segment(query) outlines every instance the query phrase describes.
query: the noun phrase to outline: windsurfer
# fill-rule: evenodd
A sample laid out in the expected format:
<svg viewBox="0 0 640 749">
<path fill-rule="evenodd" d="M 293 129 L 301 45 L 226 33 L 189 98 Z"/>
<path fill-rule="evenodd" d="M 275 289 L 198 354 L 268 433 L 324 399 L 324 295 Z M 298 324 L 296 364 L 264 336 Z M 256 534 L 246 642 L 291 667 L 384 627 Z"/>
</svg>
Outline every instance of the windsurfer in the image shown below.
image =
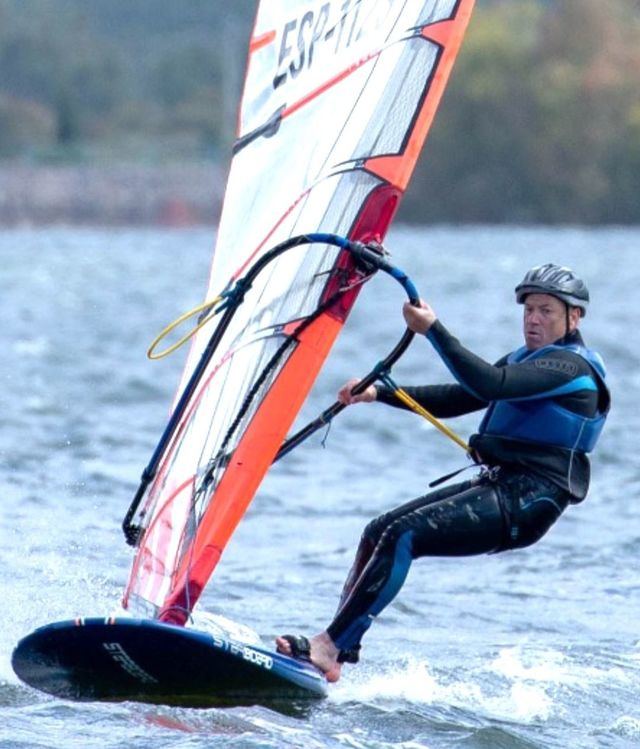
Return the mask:
<svg viewBox="0 0 640 749">
<path fill-rule="evenodd" d="M 325 631 L 311 638 L 287 635 L 277 638 L 278 651 L 312 661 L 331 682 L 339 680 L 342 662 L 357 662 L 361 639 L 375 618 L 400 591 L 413 559 L 425 556 L 463 556 L 498 552 L 532 545 L 545 534 L 569 504 L 581 502 L 587 494 L 591 470 L 587 453 L 594 448 L 609 410 L 610 400 L 601 356 L 586 347 L 577 327 L 590 302 L 586 285 L 568 268 L 548 264 L 531 269 L 516 289 L 516 301 L 524 305 L 523 326 L 525 345 L 491 365 L 468 350 L 450 333 L 425 301 L 418 308 L 406 303 L 402 311 L 409 329 L 426 336 L 457 381 L 453 384 L 402 388 L 433 415 L 444 418 L 487 409 L 477 433 L 470 438 L 471 455 L 482 466 L 478 477 L 427 494 L 374 519 L 364 531 L 335 616 Z M 351 392 L 357 380 L 348 381 L 337 396 L 345 404 L 377 401 L 406 409 L 388 386 L 374 385 L 355 397 Z"/>
</svg>

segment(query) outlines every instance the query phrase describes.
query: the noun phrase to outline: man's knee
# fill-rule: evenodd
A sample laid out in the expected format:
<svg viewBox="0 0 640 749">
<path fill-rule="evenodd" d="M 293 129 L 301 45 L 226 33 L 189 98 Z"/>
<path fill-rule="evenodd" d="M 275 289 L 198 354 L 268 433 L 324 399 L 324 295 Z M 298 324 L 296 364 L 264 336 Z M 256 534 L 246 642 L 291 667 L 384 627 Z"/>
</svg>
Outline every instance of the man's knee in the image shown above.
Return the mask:
<svg viewBox="0 0 640 749">
<path fill-rule="evenodd" d="M 396 519 L 387 524 L 379 539 L 376 549 L 376 553 L 391 557 L 395 557 L 399 542 L 403 541 L 403 548 L 405 548 L 409 556 L 413 557 L 412 533 L 406 522 Z"/>
<path fill-rule="evenodd" d="M 372 544 L 375 548 L 388 526 L 393 523 L 390 513 L 385 513 L 371 520 L 365 528 L 362 535 L 362 540 Z"/>
</svg>

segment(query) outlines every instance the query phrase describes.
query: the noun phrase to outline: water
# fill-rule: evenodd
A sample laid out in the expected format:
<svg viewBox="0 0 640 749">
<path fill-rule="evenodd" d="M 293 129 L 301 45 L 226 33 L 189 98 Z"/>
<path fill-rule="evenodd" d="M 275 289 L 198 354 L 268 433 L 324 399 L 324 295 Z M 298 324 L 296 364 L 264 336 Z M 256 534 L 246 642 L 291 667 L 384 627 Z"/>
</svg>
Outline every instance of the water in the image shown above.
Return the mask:
<svg viewBox="0 0 640 749">
<path fill-rule="evenodd" d="M 551 259 L 574 266 L 589 280 L 593 303 L 582 329 L 589 344 L 601 350 L 608 361 L 615 406 L 595 459 L 591 493 L 585 504 L 570 509 L 546 537 L 533 548 L 469 560 L 435 559 L 417 561 L 401 594 L 368 633 L 361 666 L 344 668 L 345 676 L 323 703 L 285 715 L 259 707 L 200 711 L 138 705 L 75 704 L 54 699 L 21 685 L 10 668 L 10 654 L 17 640 L 40 624 L 77 615 L 102 615 L 117 605 L 132 557 L 119 532 L 121 519 L 161 430 L 182 364 L 182 354 L 152 364 L 143 355 L 148 343 L 169 320 L 202 300 L 213 239 L 210 229 L 177 231 L 17 230 L 0 233 L 0 287 L 3 315 L 0 409 L 1 505 L 0 747 L 292 747 L 522 749 L 640 746 L 639 525 L 637 519 L 640 467 L 635 447 L 640 426 L 640 339 L 635 318 L 640 230 L 437 228 L 419 231 L 397 228 L 388 238 L 396 263 L 407 270 L 448 327 L 472 349 L 491 361 L 520 343 L 520 314 L 511 291 L 529 266 Z M 231 543 L 204 599 L 204 607 L 255 627 L 268 641 L 282 631 L 316 632 L 329 620 L 363 525 L 382 510 L 424 492 L 428 481 L 465 463 L 458 448 L 414 416 L 378 405 L 352 407 L 336 420 L 323 450 L 320 435 L 275 466 Z M 365 373 L 400 337 L 402 289 L 381 275 L 366 288 L 306 408 L 309 417 L 328 404 L 345 378 Z M 448 374 L 426 341 L 417 340 L 394 372 L 402 383 L 441 382 Z M 453 423 L 466 436 L 478 421 L 472 414 Z"/>
</svg>

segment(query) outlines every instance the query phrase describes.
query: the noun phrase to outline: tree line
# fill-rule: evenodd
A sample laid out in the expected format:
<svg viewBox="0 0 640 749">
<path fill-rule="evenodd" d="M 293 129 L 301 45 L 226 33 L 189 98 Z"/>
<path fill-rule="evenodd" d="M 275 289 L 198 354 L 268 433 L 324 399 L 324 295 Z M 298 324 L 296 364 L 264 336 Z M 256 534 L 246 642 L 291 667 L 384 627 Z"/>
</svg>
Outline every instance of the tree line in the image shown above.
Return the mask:
<svg viewBox="0 0 640 749">
<path fill-rule="evenodd" d="M 420 222 L 513 222 L 640 223 L 640 6 L 630 0 L 479 0 L 448 88 L 401 211 L 402 219 Z M 209 159 L 222 163 L 228 159 L 254 7 L 254 0 L 191 0 L 179 4 L 155 0 L 0 0 L 0 159 L 39 164 L 129 161 L 152 164 Z"/>
<path fill-rule="evenodd" d="M 507 0 L 478 8 L 472 20 L 408 198 L 408 213 L 426 221 L 511 222 L 640 223 L 640 5 L 634 0 L 560 0 L 543 4 L 529 0 Z"/>
</svg>

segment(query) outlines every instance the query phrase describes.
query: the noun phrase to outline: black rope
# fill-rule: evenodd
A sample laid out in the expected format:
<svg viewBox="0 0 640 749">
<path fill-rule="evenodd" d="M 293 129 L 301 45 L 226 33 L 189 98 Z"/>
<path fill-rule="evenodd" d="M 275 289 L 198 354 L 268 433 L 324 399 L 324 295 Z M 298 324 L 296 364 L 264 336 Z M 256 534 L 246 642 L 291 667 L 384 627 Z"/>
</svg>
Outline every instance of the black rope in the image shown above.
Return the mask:
<svg viewBox="0 0 640 749">
<path fill-rule="evenodd" d="M 347 407 L 344 404 L 336 400 L 332 405 L 323 411 L 319 416 L 293 435 L 284 441 L 274 460 L 275 463 L 317 431 L 330 423 L 334 417 Z M 414 333 L 407 329 L 392 351 L 367 374 L 357 384 L 351 391 L 354 396 L 363 392 L 383 375 L 387 373 L 407 349 L 414 337 Z"/>
</svg>

